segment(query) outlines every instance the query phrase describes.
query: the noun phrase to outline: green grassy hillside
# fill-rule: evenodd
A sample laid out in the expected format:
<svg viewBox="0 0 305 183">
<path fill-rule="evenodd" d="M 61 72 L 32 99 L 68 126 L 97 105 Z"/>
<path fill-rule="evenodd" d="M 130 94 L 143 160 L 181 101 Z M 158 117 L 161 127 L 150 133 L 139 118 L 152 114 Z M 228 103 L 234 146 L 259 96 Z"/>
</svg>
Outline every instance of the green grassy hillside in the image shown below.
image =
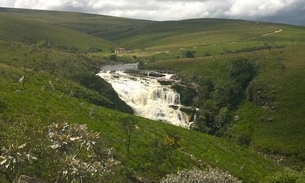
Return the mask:
<svg viewBox="0 0 305 183">
<path fill-rule="evenodd" d="M 118 44 L 113 42 L 112 40 L 113 35 L 122 37 L 121 33 L 125 35 L 124 30 L 145 25 L 151 22 L 146 21 L 134 20 L 88 14 L 71 13 L 47 11 L 32 11 L 16 9 L 11 9 L 1 8 L 0 12 L 1 14 L 1 23 L 0 21 L 2 39 L 8 41 L 14 41 L 23 42 L 29 44 L 42 44 L 42 42 L 58 48 L 67 47 L 67 49 L 74 49 L 82 51 L 86 51 L 93 47 L 108 51 L 118 46 Z M 120 35 L 118 35 L 118 31 L 120 31 Z"/>
<path fill-rule="evenodd" d="M 258 68 L 257 74 L 249 85 L 243 92 L 239 105 L 233 108 L 231 114 L 231 124 L 225 127 L 225 131 L 223 135 L 229 139 L 243 146 L 247 146 L 264 153 L 279 157 L 285 157 L 282 163 L 289 166 L 302 170 L 305 158 L 303 153 L 305 149 L 305 144 L 302 140 L 304 137 L 305 124 L 302 116 L 305 109 L 303 104 L 305 100 L 303 93 L 304 83 L 302 80 L 304 73 L 304 51 L 305 45 L 299 42 L 290 44 L 278 49 L 266 50 L 222 55 L 204 58 L 186 59 L 170 60 L 155 62 L 149 67 L 159 69 L 164 68 L 173 70 L 186 81 L 199 84 L 204 83 L 206 80 L 214 82 L 214 92 L 217 87 L 226 86 L 227 68 L 227 63 L 237 59 L 247 59 Z M 197 102 L 197 106 L 205 110 L 209 109 L 207 101 L 203 98 L 201 102 Z M 200 93 L 200 90 L 205 90 L 205 85 L 199 86 L 197 96 L 201 97 L 204 93 Z M 234 116 L 238 116 L 238 120 L 234 120 Z"/>
<path fill-rule="evenodd" d="M 1 64 L 1 130 L 1 146 L 8 146 L 8 144 L 18 141 L 19 144 L 26 142 L 32 146 L 34 154 L 37 153 L 34 149 L 34 144 L 39 144 L 40 139 L 34 137 L 39 135 L 39 129 L 44 131 L 47 124 L 65 122 L 87 124 L 90 128 L 100 133 L 103 138 L 105 144 L 114 148 L 116 158 L 122 162 L 126 171 L 131 171 L 132 176 L 145 178 L 151 181 L 156 180 L 168 173 L 172 172 L 168 168 L 172 166 L 173 170 L 180 168 L 189 168 L 194 166 L 198 166 L 202 168 L 208 164 L 229 172 L 239 178 L 248 182 L 257 182 L 265 180 L 267 176 L 271 176 L 275 173 L 284 169 L 278 165 L 274 161 L 266 158 L 250 150 L 247 150 L 221 139 L 210 136 L 204 134 L 157 122 L 131 116 L 139 128 L 133 132 L 130 151 L 127 155 L 126 150 L 125 137 L 120 123 L 126 114 L 115 111 L 89 103 L 84 99 L 69 95 L 63 97 L 64 93 L 62 90 L 68 86 L 71 91 L 74 87 L 85 92 L 85 97 L 91 93 L 87 90 L 68 80 L 62 78 L 59 80 L 51 74 L 41 72 L 28 70 L 26 75 L 27 80 L 24 87 L 16 81 L 24 73 L 23 69 L 18 68 L 5 64 Z M 151 146 L 152 140 L 157 140 L 161 142 L 165 139 L 167 133 L 172 133 L 180 136 L 180 147 L 174 152 L 173 159 L 174 164 L 164 163 L 163 172 L 155 172 L 150 155 L 153 150 Z M 32 164 L 28 164 L 21 173 L 38 177 L 47 180 L 54 174 L 52 167 L 39 165 L 39 164 L 47 160 L 43 158 Z M 33 171 L 25 171 L 38 165 L 42 169 Z M 49 171 L 49 174 L 43 174 L 39 171 Z"/>
<path fill-rule="evenodd" d="M 0 13 L 0 142 L 0 182 L 9 182 L 23 174 L 49 182 L 54 182 L 59 179 L 62 168 L 60 163 L 67 163 L 66 154 L 56 155 L 60 150 L 52 152 L 48 143 L 48 126 L 54 123 L 87 124 L 90 130 L 100 133 L 101 141 L 99 148 L 113 147 L 115 160 L 121 161 L 118 168 L 99 182 L 136 182 L 157 182 L 167 174 L 183 169 L 190 169 L 195 166 L 201 169 L 211 166 L 230 173 L 244 182 L 290 182 L 303 181 L 305 156 L 304 129 L 304 121 L 301 116 L 305 110 L 304 104 L 304 69 L 305 27 L 237 20 L 206 19 L 160 22 L 127 19 L 89 14 L 11 9 L 1 8 Z M 173 70 L 182 80 L 182 84 L 173 86 L 181 93 L 182 102 L 200 108 L 197 130 L 189 130 L 133 116 L 130 108 L 120 100 L 109 85 L 95 75 L 101 66 L 110 63 L 118 63 L 119 61 L 140 62 L 147 68 Z M 28 152 L 39 158 L 33 162 L 23 161 L 15 161 L 16 165 L 11 170 L 4 158 L 7 149 L 12 149 L 11 154 L 22 150 L 25 142 Z M 136 124 L 136 128 L 131 129 L 130 149 L 128 147 L 128 129 L 121 127 L 126 119 Z M 133 50 L 131 54 L 112 54 L 115 47 L 125 47 Z M 87 152 L 77 153 L 85 162 Z M 85 182 L 94 181 L 88 178 Z M 14 152 L 13 144 L 17 144 Z"/>
</svg>

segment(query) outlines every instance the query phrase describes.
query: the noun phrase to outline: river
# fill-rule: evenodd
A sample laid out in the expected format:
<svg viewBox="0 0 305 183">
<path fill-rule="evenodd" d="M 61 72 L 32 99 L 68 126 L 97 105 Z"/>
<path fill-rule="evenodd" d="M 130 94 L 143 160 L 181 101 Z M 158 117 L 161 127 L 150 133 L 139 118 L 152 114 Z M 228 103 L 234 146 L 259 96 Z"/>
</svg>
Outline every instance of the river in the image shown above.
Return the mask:
<svg viewBox="0 0 305 183">
<path fill-rule="evenodd" d="M 101 71 L 101 72 L 97 74 L 107 82 L 110 83 L 121 99 L 134 110 L 134 114 L 142 117 L 147 118 L 158 121 L 160 121 L 187 128 L 189 123 L 189 117 L 183 112 L 180 109 L 182 105 L 180 103 L 180 94 L 175 91 L 168 85 L 161 85 L 157 79 L 166 80 L 171 78 L 172 74 L 163 74 L 159 77 L 144 76 L 137 76 L 129 74 L 123 71 L 130 69 L 137 69 L 137 64 L 125 64 L 121 65 L 104 66 Z"/>
</svg>

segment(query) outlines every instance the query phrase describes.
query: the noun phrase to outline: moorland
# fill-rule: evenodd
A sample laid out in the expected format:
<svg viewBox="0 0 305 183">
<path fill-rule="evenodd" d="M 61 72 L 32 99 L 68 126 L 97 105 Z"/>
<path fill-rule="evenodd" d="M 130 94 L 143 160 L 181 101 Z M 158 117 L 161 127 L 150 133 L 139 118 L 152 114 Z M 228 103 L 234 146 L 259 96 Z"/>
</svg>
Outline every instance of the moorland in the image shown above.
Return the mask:
<svg viewBox="0 0 305 183">
<path fill-rule="evenodd" d="M 305 182 L 305 165 L 305 122 L 303 116 L 305 109 L 304 81 L 305 69 L 305 27 L 252 21 L 219 19 L 197 19 L 159 22 L 79 13 L 0 8 L 0 148 L 0 182 L 15 182 L 23 175 L 46 182 L 157 182 L 167 175 L 182 170 L 215 168 L 227 173 L 244 182 Z M 131 108 L 120 99 L 111 86 L 96 75 L 101 67 L 107 64 L 138 63 L 142 69 L 173 71 L 182 82 L 171 87 L 181 94 L 181 104 L 197 107 L 199 111 L 197 122 L 191 130 L 135 116 Z M 124 48 L 132 51 L 127 53 L 115 53 L 115 48 Z"/>
</svg>

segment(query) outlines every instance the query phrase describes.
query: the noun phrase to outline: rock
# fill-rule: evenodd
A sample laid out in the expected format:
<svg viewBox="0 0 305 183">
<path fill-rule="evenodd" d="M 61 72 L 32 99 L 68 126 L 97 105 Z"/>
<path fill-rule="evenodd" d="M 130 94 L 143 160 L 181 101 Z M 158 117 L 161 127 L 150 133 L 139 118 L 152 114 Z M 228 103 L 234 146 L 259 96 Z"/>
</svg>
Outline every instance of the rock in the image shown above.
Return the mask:
<svg viewBox="0 0 305 183">
<path fill-rule="evenodd" d="M 165 75 L 165 74 L 155 71 L 151 71 L 147 72 L 148 77 L 149 76 L 156 77 L 164 77 Z"/>
<path fill-rule="evenodd" d="M 274 120 L 271 118 L 266 119 L 269 121 L 267 122 L 272 122 Z"/>
<path fill-rule="evenodd" d="M 18 180 L 18 183 L 45 183 L 43 182 L 38 179 L 24 175 L 21 175 Z"/>
</svg>

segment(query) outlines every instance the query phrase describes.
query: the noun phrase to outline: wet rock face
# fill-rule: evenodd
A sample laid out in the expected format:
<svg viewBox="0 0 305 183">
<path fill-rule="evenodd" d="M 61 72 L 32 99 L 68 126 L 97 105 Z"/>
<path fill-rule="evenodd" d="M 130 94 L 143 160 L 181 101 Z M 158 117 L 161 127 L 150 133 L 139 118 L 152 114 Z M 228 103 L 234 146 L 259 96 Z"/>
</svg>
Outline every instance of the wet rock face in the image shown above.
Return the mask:
<svg viewBox="0 0 305 183">
<path fill-rule="evenodd" d="M 271 112 L 275 112 L 277 109 L 275 101 L 276 88 L 272 86 L 264 85 L 255 83 L 251 83 L 249 87 L 247 89 L 247 96 L 248 100 L 259 106 L 260 106 L 266 110 L 270 111 Z"/>
</svg>

